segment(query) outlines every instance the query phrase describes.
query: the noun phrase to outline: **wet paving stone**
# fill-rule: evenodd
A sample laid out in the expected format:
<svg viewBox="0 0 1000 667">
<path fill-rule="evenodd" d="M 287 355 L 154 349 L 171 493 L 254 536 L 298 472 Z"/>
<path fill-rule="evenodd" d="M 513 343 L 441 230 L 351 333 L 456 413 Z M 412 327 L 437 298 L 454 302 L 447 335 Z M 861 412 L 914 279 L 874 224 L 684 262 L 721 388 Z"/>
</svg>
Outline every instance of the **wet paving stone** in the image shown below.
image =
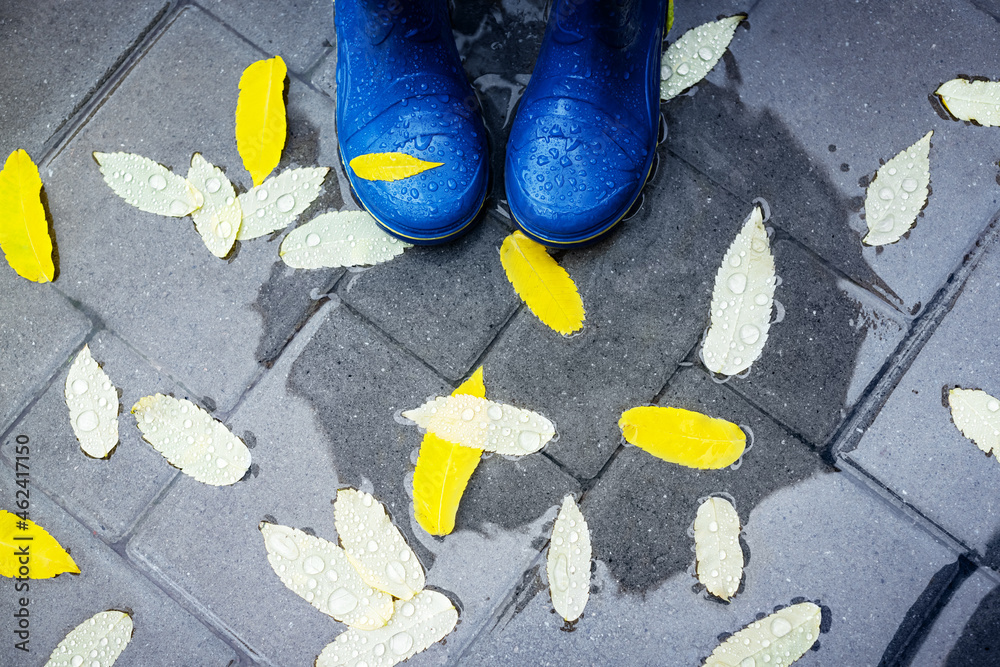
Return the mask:
<svg viewBox="0 0 1000 667">
<path fill-rule="evenodd" d="M 172 394 L 179 398 L 189 398 L 170 379 L 159 373 L 118 338 L 106 332 L 99 332 L 88 344 L 92 355 L 120 392 L 119 442 L 108 459 L 94 459 L 83 453 L 72 428 L 64 393 L 69 364 L 63 366 L 48 389 L 17 424 L 0 450 L 0 455 L 9 465 L 14 466 L 17 435 L 26 435 L 32 443 L 32 483 L 72 510 L 77 518 L 109 544 L 119 541 L 177 472 L 162 455 L 145 442 L 130 412 L 132 405 L 141 397 L 158 393 Z"/>
<path fill-rule="evenodd" d="M 29 581 L 27 590 L 15 592 L 13 580 L 4 581 L 10 590 L 0 597 L 0 611 L 5 619 L 11 619 L 18 610 L 20 596 L 27 596 L 30 624 L 29 653 L 14 650 L 14 627 L 5 620 L 4 664 L 20 667 L 41 667 L 68 632 L 98 612 L 115 609 L 129 612 L 134 624 L 134 636 L 116 664 L 126 666 L 152 665 L 178 667 L 196 664 L 208 667 L 225 667 L 236 664 L 237 654 L 208 628 L 134 569 L 131 564 L 36 489 L 30 493 L 30 518 L 44 528 L 68 551 L 80 570 L 80 574 L 62 574 L 55 578 Z M 0 464 L 0 503 L 5 507 L 14 507 L 13 485 L 5 481 L 15 479 L 14 470 Z"/>
<path fill-rule="evenodd" d="M 52 177 L 47 191 L 60 253 L 59 288 L 194 393 L 227 412 L 261 369 L 259 362 L 269 362 L 315 306 L 306 296 L 318 285 L 329 286 L 341 272 L 327 271 L 315 275 L 287 270 L 277 256 L 278 242 L 261 239 L 240 243 L 227 262 L 209 254 L 189 219 L 165 218 L 137 210 L 116 196 L 104 183 L 91 152 L 121 150 L 140 153 L 185 174 L 193 151 L 224 168 L 240 189 L 251 185 L 234 145 L 234 113 L 240 73 L 258 54 L 202 11 L 188 7 L 173 23 L 74 139 L 44 168 Z M 280 169 L 299 165 L 335 164 L 336 143 L 331 124 L 332 104 L 325 98 L 293 82 L 289 94 L 289 143 Z M 313 216 L 318 206 L 340 207 L 339 185 L 335 179 L 327 182 L 324 204 L 312 204 Z M 214 45 L 211 54 L 202 47 L 207 42 Z M 274 301 L 283 303 L 276 315 Z"/>
<path fill-rule="evenodd" d="M 980 389 L 1000 397 L 1000 348 L 995 331 L 1000 312 L 995 296 L 1000 280 L 1000 249 L 995 246 L 988 251 L 964 287 L 960 297 L 910 367 L 854 450 L 841 454 L 891 490 L 893 494 L 979 554 L 989 566 L 1000 569 L 1000 508 L 989 500 L 1000 482 L 1000 465 L 995 458 L 986 456 L 955 427 L 945 398 L 950 388 Z"/>
</svg>

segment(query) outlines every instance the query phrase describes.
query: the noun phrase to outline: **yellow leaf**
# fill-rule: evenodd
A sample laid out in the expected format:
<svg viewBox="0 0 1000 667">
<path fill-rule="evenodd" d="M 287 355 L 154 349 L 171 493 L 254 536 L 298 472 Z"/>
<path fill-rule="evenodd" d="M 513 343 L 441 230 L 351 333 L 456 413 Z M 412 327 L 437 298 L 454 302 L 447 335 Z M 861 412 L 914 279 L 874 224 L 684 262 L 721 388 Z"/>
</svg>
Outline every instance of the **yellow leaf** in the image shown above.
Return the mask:
<svg viewBox="0 0 1000 667">
<path fill-rule="evenodd" d="M 381 181 L 394 181 L 410 177 L 432 168 L 443 165 L 443 163 L 428 162 L 403 153 L 394 152 L 390 153 L 375 153 L 358 156 L 352 159 L 349 164 L 351 168 L 358 177 L 366 180 Z"/>
<path fill-rule="evenodd" d="M 500 250 L 501 262 L 508 278 L 515 290 L 533 313 L 545 324 L 559 333 L 567 335 L 581 329 L 585 318 L 583 303 L 575 284 L 567 273 L 547 252 L 545 248 L 520 232 L 516 231 L 504 240 Z"/>
<path fill-rule="evenodd" d="M 279 55 L 271 59 L 258 61 L 247 67 L 242 74 L 239 85 L 240 89 L 236 112 L 236 136 L 237 146 L 245 167 L 252 177 L 255 186 L 260 185 L 278 164 L 287 133 L 286 118 L 283 96 L 287 67 Z"/>
<path fill-rule="evenodd" d="M 25 520 L 5 510 L 0 510 L 0 576 L 14 578 L 47 579 L 66 572 L 77 574 L 81 571 L 71 557 L 45 529 L 29 520 Z M 23 555 L 23 550 L 27 550 L 27 556 Z"/>
<path fill-rule="evenodd" d="M 418 522 L 429 534 L 443 536 L 451 533 L 454 529 L 456 513 L 462 496 L 472 474 L 478 465 L 483 450 L 466 447 L 444 440 L 428 431 L 422 442 L 413 480 L 413 493 L 415 516 Z M 485 391 L 482 366 L 474 374 L 453 392 L 453 397 L 464 393 L 485 399 Z"/>
<path fill-rule="evenodd" d="M 665 28 L 664 33 L 665 38 L 669 33 L 672 28 L 674 21 L 674 0 L 669 0 L 667 10 L 667 15 Z"/>
<path fill-rule="evenodd" d="M 672 407 L 646 407 L 633 408 L 623 413 L 619 421 L 619 426 L 628 442 L 663 460 L 692 468 L 715 469 L 726 467 L 737 461 L 745 449 L 746 436 L 738 426 L 725 420 L 709 417 L 700 413 Z"/>
<path fill-rule="evenodd" d="M 15 150 L 8 158 L 0 175 L 0 245 L 10 266 L 22 277 L 35 282 L 51 282 L 54 278 L 54 266 L 52 258 L 52 242 L 48 232 L 48 225 L 40 197 L 42 183 L 36 166 L 24 150 Z"/>
</svg>

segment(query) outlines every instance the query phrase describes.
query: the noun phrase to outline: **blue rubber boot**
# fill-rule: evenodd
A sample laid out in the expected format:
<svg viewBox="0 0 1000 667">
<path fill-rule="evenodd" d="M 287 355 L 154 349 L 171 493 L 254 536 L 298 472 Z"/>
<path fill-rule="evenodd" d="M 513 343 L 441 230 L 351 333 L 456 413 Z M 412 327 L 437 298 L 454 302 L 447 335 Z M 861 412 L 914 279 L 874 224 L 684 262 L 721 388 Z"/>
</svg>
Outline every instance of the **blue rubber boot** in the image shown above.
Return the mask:
<svg viewBox="0 0 1000 667">
<path fill-rule="evenodd" d="M 505 165 L 505 183 L 510 211 L 523 232 L 549 247 L 571 247 L 594 242 L 622 219 L 637 199 L 653 164 L 659 127 L 660 71 L 661 45 L 667 0 L 555 0 L 535 68 L 521 101 L 508 141 Z"/>
<path fill-rule="evenodd" d="M 465 75 L 450 28 L 447 0 L 336 0 L 337 58 L 337 127 L 340 153 L 352 188 L 361 202 L 387 232 L 411 244 L 438 244 L 465 232 L 482 206 L 487 191 L 488 171 L 487 140 L 479 105 Z M 401 153 L 426 162 L 440 164 L 418 174 L 394 180 L 367 180 L 359 162 L 351 164 L 357 157 L 376 153 Z"/>
</svg>

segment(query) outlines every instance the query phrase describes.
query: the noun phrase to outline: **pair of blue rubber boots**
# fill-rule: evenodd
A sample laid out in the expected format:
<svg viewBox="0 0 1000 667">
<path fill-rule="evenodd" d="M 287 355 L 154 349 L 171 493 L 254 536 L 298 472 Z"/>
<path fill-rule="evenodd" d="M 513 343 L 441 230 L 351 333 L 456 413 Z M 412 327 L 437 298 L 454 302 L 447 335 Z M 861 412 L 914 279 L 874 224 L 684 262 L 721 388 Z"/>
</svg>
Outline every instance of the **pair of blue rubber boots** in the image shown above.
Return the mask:
<svg viewBox="0 0 1000 667">
<path fill-rule="evenodd" d="M 667 0 L 554 0 L 539 56 L 511 128 L 505 156 L 505 183 L 509 207 L 516 223 L 528 236 L 549 247 L 574 247 L 594 242 L 621 220 L 639 196 L 654 159 L 659 123 L 660 50 Z M 484 204 L 489 180 L 488 142 L 478 101 L 466 78 L 451 31 L 447 0 L 337 0 L 337 124 L 341 156 L 355 195 L 387 232 L 409 243 L 429 245 L 448 241 L 467 231 Z"/>
</svg>

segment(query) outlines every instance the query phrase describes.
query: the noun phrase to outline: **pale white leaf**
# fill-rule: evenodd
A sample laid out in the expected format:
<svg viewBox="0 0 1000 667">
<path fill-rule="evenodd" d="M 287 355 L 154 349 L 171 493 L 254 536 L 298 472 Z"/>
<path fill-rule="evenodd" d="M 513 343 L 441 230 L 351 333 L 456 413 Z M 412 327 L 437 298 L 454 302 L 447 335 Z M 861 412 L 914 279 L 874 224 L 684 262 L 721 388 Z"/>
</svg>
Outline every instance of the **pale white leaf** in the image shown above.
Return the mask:
<svg viewBox="0 0 1000 667">
<path fill-rule="evenodd" d="M 671 99 L 700 81 L 712 70 L 728 48 L 738 24 L 746 18 L 743 14 L 700 25 L 688 31 L 668 47 L 661 60 L 661 100 Z"/>
<path fill-rule="evenodd" d="M 384 626 L 393 612 L 392 597 L 386 593 L 376 590 L 364 582 L 341 548 L 331 542 L 290 527 L 263 522 L 258 526 L 264 538 L 269 564 L 285 585 L 320 611 L 350 626 L 365 630 L 371 630 Z"/>
<path fill-rule="evenodd" d="M 313 269 L 327 267 L 344 267 L 376 264 L 390 260 L 411 246 L 389 235 L 380 228 L 369 213 L 362 211 L 341 211 L 322 214 L 309 222 L 295 229 L 286 236 L 280 247 L 279 253 L 286 264 L 295 268 Z"/>
<path fill-rule="evenodd" d="M 245 444 L 228 430 L 225 425 L 211 417 L 207 412 L 187 400 L 157 394 L 139 399 L 131 410 L 145 439 L 171 463 L 183 472 L 204 483 L 219 486 L 232 484 L 242 478 L 250 466 L 251 456 Z"/>
<path fill-rule="evenodd" d="M 573 621 L 580 617 L 589 599 L 591 572 L 591 542 L 588 526 L 580 510 L 572 496 L 566 496 L 555 522 L 547 554 L 546 568 L 551 596 L 555 610 L 567 621 Z"/>
<path fill-rule="evenodd" d="M 369 631 L 350 629 L 337 636 L 335 640 L 326 646 L 316 660 L 314 667 L 390 667 L 409 658 L 444 638 L 454 629 L 458 619 L 458 614 L 448 597 L 432 590 L 422 590 L 410 600 L 395 600 L 395 612 L 384 627 Z"/>
<path fill-rule="evenodd" d="M 119 441 L 118 422 L 119 401 L 117 391 L 106 374 L 93 358 L 88 346 L 85 345 L 70 367 L 65 384 L 65 397 L 69 412 L 71 425 L 83 451 L 88 455 L 95 458 L 104 458 L 113 450 Z"/>
<path fill-rule="evenodd" d="M 334 504 L 335 525 L 346 555 L 357 570 L 363 581 L 375 588 L 402 599 L 409 599 L 424 587 L 425 579 L 423 569 L 417 558 L 387 514 L 383 505 L 367 493 L 353 489 L 340 489 Z"/>
<path fill-rule="evenodd" d="M 204 201 L 203 195 L 185 179 L 152 160 L 139 155 L 120 152 L 112 153 L 94 152 L 94 156 L 98 163 L 105 181 L 115 193 L 140 210 L 165 216 L 180 217 L 188 215 L 203 205 Z"/>
<path fill-rule="evenodd" d="M 785 608 L 751 624 L 730 637 L 714 650 L 705 663 L 705 667 L 730 667 L 746 665 L 776 665 L 786 666 L 798 660 L 809 650 L 818 638 L 821 620 L 821 608 L 812 602 L 804 602 Z"/>
<path fill-rule="evenodd" d="M 220 258 L 227 255 L 235 242 L 242 218 L 241 208 L 232 185 L 221 169 L 209 163 L 200 154 L 194 153 L 187 178 L 190 184 L 202 194 L 204 201 L 202 206 L 191 213 L 196 228 L 210 252 Z"/>
<path fill-rule="evenodd" d="M 958 119 L 973 121 L 985 126 L 1000 126 L 1000 82 L 988 81 L 971 81 L 964 79 L 953 79 L 942 84 L 935 92 L 949 112 Z"/>
<path fill-rule="evenodd" d="M 740 232 L 727 251 L 716 277 L 711 304 L 711 322 L 702 347 L 703 362 L 710 371 L 727 375 L 734 375 L 748 369 L 760 355 L 767 340 L 776 281 L 774 261 L 763 221 L 760 206 L 754 208 Z"/>
<path fill-rule="evenodd" d="M 422 428 L 444 440 L 464 446 L 499 453 L 503 455 L 521 456 L 538 451 L 555 435 L 555 428 L 551 421 L 537 413 L 470 395 L 463 394 L 457 396 L 437 397 L 415 409 L 403 412 L 402 416 L 413 421 Z"/>
<path fill-rule="evenodd" d="M 287 170 L 278 175 L 267 180 L 238 197 L 243 215 L 243 222 L 236 239 L 243 241 L 259 237 L 287 227 L 313 202 L 320 192 L 322 183 L 328 171 L 327 167 L 320 168 L 303 168 Z"/>
<path fill-rule="evenodd" d="M 733 505 L 725 499 L 717 497 L 710 497 L 699 506 L 694 524 L 694 534 L 695 540 L 698 578 L 710 593 L 724 600 L 728 600 L 736 593 L 742 577 L 743 555 L 739 542 L 740 526 L 740 519 Z"/>
<path fill-rule="evenodd" d="M 913 226 L 920 211 L 927 202 L 930 180 L 929 161 L 930 139 L 934 131 L 930 131 L 914 144 L 891 159 L 879 169 L 874 180 L 868 185 L 865 204 L 865 216 L 869 231 L 863 240 L 866 245 L 878 246 L 895 243 Z"/>
<path fill-rule="evenodd" d="M 955 388 L 949 391 L 949 403 L 953 420 L 964 436 L 970 439 L 985 453 L 993 453 L 1000 461 L 1000 400 L 981 390 L 971 390 Z"/>
<path fill-rule="evenodd" d="M 131 617 L 126 613 L 114 609 L 98 613 L 69 632 L 50 655 L 44 667 L 76 667 L 96 665 L 103 667 L 111 667 L 125 649 L 132 636 L 133 624 Z"/>
</svg>

